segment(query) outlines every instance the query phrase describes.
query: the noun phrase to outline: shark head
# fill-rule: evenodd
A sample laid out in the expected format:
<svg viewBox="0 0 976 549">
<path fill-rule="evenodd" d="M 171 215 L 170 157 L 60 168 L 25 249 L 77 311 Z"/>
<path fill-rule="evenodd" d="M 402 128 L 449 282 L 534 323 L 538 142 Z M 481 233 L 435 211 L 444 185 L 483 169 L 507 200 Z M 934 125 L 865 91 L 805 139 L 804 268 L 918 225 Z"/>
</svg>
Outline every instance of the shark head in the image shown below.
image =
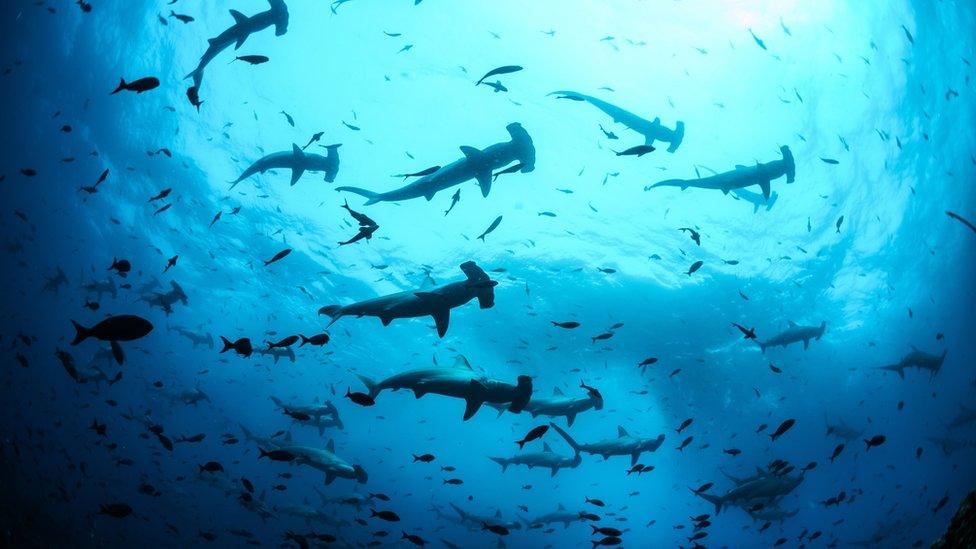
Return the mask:
<svg viewBox="0 0 976 549">
<path fill-rule="evenodd" d="M 511 123 L 505 127 L 511 136 L 516 157 L 522 165 L 520 172 L 525 173 L 532 172 L 535 168 L 536 153 L 532 139 L 523 127 L 518 123 Z"/>
<path fill-rule="evenodd" d="M 283 0 L 268 0 L 270 5 L 272 14 L 274 15 L 275 35 L 280 36 L 284 35 L 287 31 L 289 20 L 289 14 L 287 6 Z"/>
<path fill-rule="evenodd" d="M 368 479 L 368 475 L 366 471 L 359 465 L 353 465 L 354 475 L 355 480 L 360 484 L 365 484 Z"/>
<path fill-rule="evenodd" d="M 531 377 L 526 375 L 520 375 L 517 379 L 517 384 L 515 393 L 509 410 L 514 413 L 520 413 L 526 406 L 531 398 L 533 390 L 533 386 Z"/>
<path fill-rule="evenodd" d="M 491 280 L 485 271 L 472 261 L 469 261 L 462 264 L 460 267 L 467 277 L 467 287 L 472 289 L 479 302 L 480 308 L 485 309 L 493 307 L 494 303 L 494 287 L 498 285 L 497 281 Z"/>
<path fill-rule="evenodd" d="M 787 183 L 793 183 L 795 179 L 795 164 L 793 155 L 789 147 L 785 145 L 781 147 L 781 153 L 783 157 L 784 167 L 787 179 Z"/>
</svg>

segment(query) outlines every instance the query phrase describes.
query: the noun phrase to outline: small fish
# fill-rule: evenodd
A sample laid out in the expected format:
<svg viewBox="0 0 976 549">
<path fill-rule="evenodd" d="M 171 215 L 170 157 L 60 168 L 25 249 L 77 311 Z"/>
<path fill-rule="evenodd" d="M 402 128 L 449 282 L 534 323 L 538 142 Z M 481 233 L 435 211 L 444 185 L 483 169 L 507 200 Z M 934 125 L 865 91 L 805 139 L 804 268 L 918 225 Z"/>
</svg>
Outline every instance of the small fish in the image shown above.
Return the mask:
<svg viewBox="0 0 976 549">
<path fill-rule="evenodd" d="M 837 233 L 841 232 L 840 231 L 841 225 L 842 225 L 844 221 L 844 217 L 842 214 L 837 220 L 835 224 L 836 232 Z"/>
<path fill-rule="evenodd" d="M 523 163 L 517 163 L 505 169 L 495 173 L 494 172 L 492 181 L 496 180 L 500 175 L 513 173 L 523 168 Z"/>
<path fill-rule="evenodd" d="M 160 83 L 158 79 L 154 77 L 144 77 L 128 83 L 122 78 L 118 87 L 109 94 L 115 94 L 121 91 L 134 91 L 138 94 L 154 89 L 159 86 Z"/>
<path fill-rule="evenodd" d="M 285 116 L 286 120 L 290 126 L 295 127 L 295 125 L 294 120 L 292 116 L 286 112 L 282 110 L 279 114 L 281 114 Z"/>
<path fill-rule="evenodd" d="M 523 70 L 523 67 L 516 65 L 509 65 L 507 66 L 503 66 L 493 69 L 489 71 L 482 77 L 476 82 L 476 86 L 481 84 L 485 79 L 495 75 L 508 74 L 516 72 Z"/>
<path fill-rule="evenodd" d="M 347 398 L 354 403 L 366 407 L 375 405 L 375 400 L 369 395 L 365 393 L 357 392 L 351 392 L 351 389 L 347 388 L 347 392 L 345 396 Z"/>
<path fill-rule="evenodd" d="M 396 174 L 391 177 L 402 177 L 405 179 L 409 177 L 421 177 L 429 175 L 434 173 L 441 169 L 441 166 L 435 165 L 420 171 L 412 173 Z"/>
<path fill-rule="evenodd" d="M 270 260 L 264 261 L 264 265 L 268 266 L 271 264 L 281 260 L 292 252 L 292 249 L 288 248 L 290 249 L 285 249 L 275 254 Z"/>
<path fill-rule="evenodd" d="M 413 463 L 414 462 L 430 463 L 436 459 L 434 455 L 429 453 L 427 453 L 420 455 L 412 455 L 413 459 Z M 444 468 L 441 469 L 444 470 Z"/>
<path fill-rule="evenodd" d="M 771 441 L 774 441 L 791 429 L 795 423 L 795 419 L 787 419 L 781 423 L 774 433 L 770 435 Z"/>
<path fill-rule="evenodd" d="M 639 145 L 627 149 L 623 151 L 612 151 L 618 156 L 635 156 L 640 157 L 657 149 L 650 145 Z"/>
<path fill-rule="evenodd" d="M 879 446 L 885 443 L 886 439 L 885 435 L 878 435 L 873 436 L 869 439 L 864 439 L 866 446 L 866 451 L 873 447 Z"/>
<path fill-rule="evenodd" d="M 580 323 L 574 321 L 562 322 L 550 321 L 553 326 L 566 329 L 574 329 L 580 326 Z"/>
<path fill-rule="evenodd" d="M 257 65 L 265 63 L 269 61 L 269 57 L 262 55 L 246 55 L 242 56 L 237 56 L 231 63 L 238 60 L 243 61 L 249 64 L 253 65 Z"/>
<path fill-rule="evenodd" d="M 752 30 L 753 29 L 748 29 L 748 31 L 757 45 L 763 50 L 767 50 L 767 48 L 763 40 L 758 37 Z"/>
<path fill-rule="evenodd" d="M 838 444 L 834 449 L 829 459 L 832 464 L 836 458 L 841 454 L 845 447 L 845 444 Z"/>
<path fill-rule="evenodd" d="M 460 199 L 460 189 L 458 189 L 452 197 L 452 201 L 450 207 L 443 213 L 446 217 L 453 209 Z"/>
<path fill-rule="evenodd" d="M 831 165 L 835 165 L 839 164 L 839 161 L 831 158 L 820 157 L 820 158 L 823 162 Z"/>
<path fill-rule="evenodd" d="M 681 433 L 682 431 L 693 423 L 693 418 L 688 418 L 682 422 L 676 430 L 677 433 Z"/>
<path fill-rule="evenodd" d="M 485 241 L 485 236 L 486 236 L 494 231 L 498 227 L 502 220 L 504 216 L 499 215 L 489 226 L 482 234 L 476 238 Z"/>
<path fill-rule="evenodd" d="M 950 211 L 945 211 L 946 215 L 953 219 L 955 219 L 962 223 L 969 228 L 976 234 L 976 226 L 972 223 L 967 220 L 959 215 L 955 213 Z"/>
<path fill-rule="evenodd" d="M 516 442 L 519 446 L 520 450 L 524 448 L 524 445 L 528 442 L 541 438 L 549 429 L 549 425 L 541 425 L 535 427 L 528 432 L 522 439 Z"/>
<path fill-rule="evenodd" d="M 689 276 L 700 269 L 703 265 L 703 261 L 700 261 L 700 260 L 693 263 L 685 274 Z"/>
<path fill-rule="evenodd" d="M 182 14 L 178 14 L 171 10 L 169 17 L 174 18 L 186 24 L 187 24 L 196 20 L 192 17 L 187 15 Z"/>
</svg>

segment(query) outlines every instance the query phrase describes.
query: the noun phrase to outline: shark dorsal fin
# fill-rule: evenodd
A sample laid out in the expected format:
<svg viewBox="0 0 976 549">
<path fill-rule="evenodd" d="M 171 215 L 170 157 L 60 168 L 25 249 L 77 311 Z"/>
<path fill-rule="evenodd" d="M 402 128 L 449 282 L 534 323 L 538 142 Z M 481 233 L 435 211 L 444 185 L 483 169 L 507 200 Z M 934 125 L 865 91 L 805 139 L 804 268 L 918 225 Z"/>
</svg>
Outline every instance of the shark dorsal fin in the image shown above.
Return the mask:
<svg viewBox="0 0 976 549">
<path fill-rule="evenodd" d="M 564 394 L 562 390 L 558 387 L 554 387 L 553 390 L 553 395 L 556 396 L 564 396 Z"/>
<path fill-rule="evenodd" d="M 547 444 L 549 443 L 544 442 L 543 445 L 543 451 L 547 453 L 551 453 L 552 451 L 551 447 Z"/>
<path fill-rule="evenodd" d="M 304 158 L 305 154 L 302 150 L 297 144 L 293 143 L 293 147 L 292 151 L 293 155 L 296 159 L 299 159 Z"/>
<path fill-rule="evenodd" d="M 653 125 L 660 125 L 660 118 L 656 116 L 652 122 Z"/>
<path fill-rule="evenodd" d="M 474 147 L 468 146 L 460 146 L 460 151 L 469 159 L 479 156 L 482 152 L 480 150 Z"/>
<path fill-rule="evenodd" d="M 329 440 L 326 445 L 326 450 L 331 453 L 335 453 L 335 448 L 334 439 L 329 439 Z"/>
<path fill-rule="evenodd" d="M 426 290 L 432 288 L 436 286 L 436 282 L 428 273 L 425 277 L 422 283 L 421 282 L 420 290 Z"/>
<path fill-rule="evenodd" d="M 618 431 L 617 429 L 618 434 L 618 438 L 626 437 L 630 436 L 624 427 L 620 426 L 618 426 Z"/>
<path fill-rule="evenodd" d="M 471 365 L 464 355 L 459 354 L 455 358 L 453 365 L 454 369 L 455 368 L 470 370 L 474 371 Z"/>
<path fill-rule="evenodd" d="M 793 321 L 788 321 L 788 325 L 792 328 L 798 327 L 797 326 L 797 324 Z"/>
<path fill-rule="evenodd" d="M 230 9 L 230 14 L 234 19 L 236 24 L 240 24 L 245 23 L 248 19 L 248 17 L 244 15 L 240 12 L 234 9 Z"/>
<path fill-rule="evenodd" d="M 501 518 L 502 515 L 500 509 L 498 510 L 496 510 L 496 512 L 494 516 L 496 518 Z"/>
<path fill-rule="evenodd" d="M 564 505 L 561 503 L 559 503 L 557 508 L 558 510 L 563 511 L 566 509 Z"/>
</svg>

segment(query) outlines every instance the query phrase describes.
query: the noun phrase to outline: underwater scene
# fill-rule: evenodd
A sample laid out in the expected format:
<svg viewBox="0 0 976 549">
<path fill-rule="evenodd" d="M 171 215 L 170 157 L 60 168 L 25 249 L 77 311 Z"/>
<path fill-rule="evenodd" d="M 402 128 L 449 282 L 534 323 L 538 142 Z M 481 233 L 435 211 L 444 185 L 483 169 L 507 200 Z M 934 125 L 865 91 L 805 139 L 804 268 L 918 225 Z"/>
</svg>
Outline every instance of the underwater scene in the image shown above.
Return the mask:
<svg viewBox="0 0 976 549">
<path fill-rule="evenodd" d="M 580 547 L 976 547 L 976 104 L 973 79 L 976 3 L 968 0 L 8 0 L 1 4 L 3 129 L 0 151 L 0 351 L 0 547 Z"/>
</svg>

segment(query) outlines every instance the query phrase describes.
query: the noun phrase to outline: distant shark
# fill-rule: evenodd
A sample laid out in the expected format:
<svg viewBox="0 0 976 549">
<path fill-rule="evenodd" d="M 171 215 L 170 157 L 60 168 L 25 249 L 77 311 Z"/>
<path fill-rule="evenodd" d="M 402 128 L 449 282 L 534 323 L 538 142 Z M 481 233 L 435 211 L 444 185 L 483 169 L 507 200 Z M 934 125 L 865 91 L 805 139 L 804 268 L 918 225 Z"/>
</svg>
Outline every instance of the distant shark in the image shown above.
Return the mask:
<svg viewBox="0 0 976 549">
<path fill-rule="evenodd" d="M 562 523 L 566 529 L 571 522 L 583 521 L 579 513 L 569 512 L 564 505 L 560 503 L 555 511 L 538 516 L 534 520 L 522 519 L 526 524 L 527 528 L 532 528 L 554 523 Z"/>
<path fill-rule="evenodd" d="M 624 125 L 628 128 L 644 136 L 646 145 L 652 145 L 656 141 L 661 141 L 669 143 L 668 152 L 674 153 L 680 145 L 683 139 L 685 126 L 683 121 L 676 122 L 676 127 L 672 130 L 663 126 L 659 118 L 649 121 L 617 106 L 591 96 L 571 91 L 556 91 L 548 95 L 558 95 L 578 101 L 588 102 L 611 117 L 613 121 Z"/>
<path fill-rule="evenodd" d="M 785 175 L 788 183 L 793 183 L 795 178 L 795 166 L 793 156 L 787 145 L 780 148 L 783 159 L 766 163 L 757 163 L 753 166 L 737 165 L 734 170 L 702 178 L 692 179 L 674 179 L 662 181 L 646 187 L 645 190 L 660 187 L 678 187 L 682 190 L 692 187 L 696 188 L 720 190 L 726 194 L 734 190 L 756 185 L 761 188 L 763 197 L 768 201 L 771 191 L 771 181 Z"/>
<path fill-rule="evenodd" d="M 516 521 L 508 521 L 504 520 L 500 510 L 496 512 L 493 516 L 478 515 L 465 511 L 451 502 L 450 505 L 459 516 L 459 522 L 463 525 L 473 530 L 482 530 L 485 525 L 495 525 L 502 526 L 510 530 L 521 530 L 522 524 Z"/>
<path fill-rule="evenodd" d="M 182 326 L 176 325 L 168 326 L 169 330 L 174 331 L 186 338 L 192 343 L 192 347 L 195 349 L 200 345 L 205 345 L 210 349 L 214 349 L 214 343 L 212 334 L 208 333 L 204 334 L 198 334 Z"/>
<path fill-rule="evenodd" d="M 343 306 L 331 305 L 320 308 L 317 313 L 331 316 L 330 326 L 342 316 L 371 316 L 379 318 L 385 327 L 394 319 L 433 316 L 439 337 L 444 337 L 448 329 L 451 309 L 463 305 L 477 297 L 481 309 L 491 308 L 494 304 L 494 288 L 499 282 L 490 279 L 486 272 L 471 260 L 459 266 L 466 276 L 465 280 L 440 286 L 432 286 L 432 279 L 426 279 L 429 283 L 417 290 L 410 290 Z"/>
<path fill-rule="evenodd" d="M 941 355 L 930 354 L 919 350 L 912 345 L 912 351 L 902 357 L 898 363 L 882 366 L 879 368 L 888 371 L 895 371 L 903 380 L 905 377 L 905 369 L 910 368 L 916 368 L 929 371 L 930 378 L 937 375 L 943 364 L 948 351 L 945 349 Z"/>
<path fill-rule="evenodd" d="M 280 358 L 287 358 L 292 363 L 296 363 L 296 356 L 293 349 L 289 347 L 285 348 L 259 349 L 253 349 L 253 354 L 264 356 L 272 356 L 274 364 L 277 364 Z"/>
<path fill-rule="evenodd" d="M 780 346 L 785 347 L 793 343 L 803 342 L 804 350 L 808 349 L 810 340 L 813 339 L 819 341 L 825 332 L 826 326 L 826 321 L 823 321 L 819 327 L 815 326 L 802 326 L 790 321 L 789 328 L 785 331 L 765 341 L 756 340 L 763 353 L 770 347 Z"/>
<path fill-rule="evenodd" d="M 275 449 L 294 455 L 293 464 L 306 465 L 325 473 L 325 484 L 329 485 L 337 478 L 356 480 L 359 484 L 366 484 L 368 477 L 366 471 L 359 465 L 351 464 L 336 455 L 334 441 L 330 439 L 327 444 L 325 449 L 321 449 L 302 446 L 281 446 Z"/>
<path fill-rule="evenodd" d="M 581 463 L 581 456 L 578 451 L 571 457 L 561 455 L 554 452 L 548 444 L 544 442 L 542 452 L 529 452 L 516 454 L 511 457 L 489 457 L 490 460 L 500 465 L 504 474 L 509 465 L 524 465 L 531 469 L 537 467 L 550 469 L 550 477 L 555 476 L 561 468 L 567 468 L 571 469 L 578 467 Z"/>
<path fill-rule="evenodd" d="M 549 417 L 565 417 L 567 421 L 567 426 L 572 427 L 577 415 L 590 409 L 602 410 L 604 403 L 602 398 L 588 394 L 585 398 L 565 396 L 561 389 L 554 387 L 552 397 L 534 395 L 524 410 L 531 414 L 533 418 L 541 415 Z M 499 416 L 506 410 L 502 407 L 492 406 L 499 410 Z"/>
<path fill-rule="evenodd" d="M 337 407 L 332 402 L 328 401 L 318 405 L 316 397 L 316 403 L 312 405 L 288 404 L 274 396 L 269 397 L 276 405 L 296 421 L 303 424 L 317 426 L 320 437 L 324 432 L 325 428 L 329 428 L 334 427 L 340 430 L 344 429 L 343 421 L 341 421 Z M 310 418 L 306 420 L 300 420 L 294 417 L 296 415 L 305 415 Z"/>
<path fill-rule="evenodd" d="M 379 193 L 356 187 L 338 187 L 336 191 L 346 191 L 368 198 L 367 205 L 383 202 L 392 202 L 422 197 L 430 201 L 437 192 L 460 184 L 473 178 L 477 180 L 483 196 L 487 197 L 491 189 L 494 171 L 516 161 L 521 165 L 518 171 L 526 173 L 535 170 L 535 150 L 531 137 L 519 123 L 511 123 L 506 127 L 511 137 L 511 141 L 494 144 L 482 150 L 467 146 L 459 147 L 465 157 L 443 167 L 432 173 L 421 177 L 409 185 L 383 193 Z"/>
<path fill-rule="evenodd" d="M 463 419 L 467 420 L 474 416 L 484 403 L 507 403 L 509 411 L 516 413 L 522 412 L 532 395 L 532 382 L 530 376 L 519 375 L 515 385 L 495 380 L 474 371 L 467 359 L 460 354 L 452 367 L 440 367 L 407 371 L 392 376 L 379 382 L 362 375 L 357 376 L 366 386 L 370 397 L 374 398 L 384 390 L 396 390 L 403 389 L 412 390 L 418 399 L 427 394 L 436 394 L 463 399 L 466 403 Z"/>
<path fill-rule="evenodd" d="M 290 184 L 295 185 L 305 171 L 324 172 L 324 178 L 326 182 L 332 183 L 337 175 L 339 164 L 339 159 L 337 150 L 342 144 L 335 144 L 324 147 L 328 150 L 327 156 L 305 152 L 298 145 L 293 143 L 293 150 L 274 153 L 265 156 L 252 164 L 235 180 L 231 182 L 231 189 L 244 180 L 258 173 L 262 173 L 274 169 L 288 169 L 292 171 Z"/>
<path fill-rule="evenodd" d="M 201 58 L 196 68 L 185 77 L 193 79 L 193 91 L 194 95 L 198 92 L 202 81 L 204 69 L 218 54 L 231 45 L 235 45 L 235 50 L 240 48 L 250 35 L 265 29 L 271 26 L 275 26 L 275 36 L 282 36 L 287 32 L 289 17 L 287 6 L 283 0 L 267 0 L 270 6 L 269 10 L 248 17 L 236 10 L 229 10 L 235 23 L 216 37 L 208 40 L 208 48 Z"/>
<path fill-rule="evenodd" d="M 582 452 L 590 454 L 603 456 L 605 460 L 612 456 L 631 456 L 631 465 L 636 464 L 643 452 L 654 452 L 660 447 L 666 437 L 662 434 L 652 439 L 648 439 L 631 436 L 622 426 L 618 426 L 618 434 L 617 438 L 586 444 L 577 443 L 567 432 L 555 424 L 550 422 L 551 427 L 555 429 L 577 453 Z"/>
<path fill-rule="evenodd" d="M 803 475 L 789 476 L 767 475 L 738 485 L 721 496 L 696 492 L 696 494 L 714 505 L 716 515 L 720 513 L 723 508 L 729 505 L 745 505 L 757 502 L 767 505 L 772 505 L 781 498 L 791 492 L 803 482 Z"/>
</svg>

